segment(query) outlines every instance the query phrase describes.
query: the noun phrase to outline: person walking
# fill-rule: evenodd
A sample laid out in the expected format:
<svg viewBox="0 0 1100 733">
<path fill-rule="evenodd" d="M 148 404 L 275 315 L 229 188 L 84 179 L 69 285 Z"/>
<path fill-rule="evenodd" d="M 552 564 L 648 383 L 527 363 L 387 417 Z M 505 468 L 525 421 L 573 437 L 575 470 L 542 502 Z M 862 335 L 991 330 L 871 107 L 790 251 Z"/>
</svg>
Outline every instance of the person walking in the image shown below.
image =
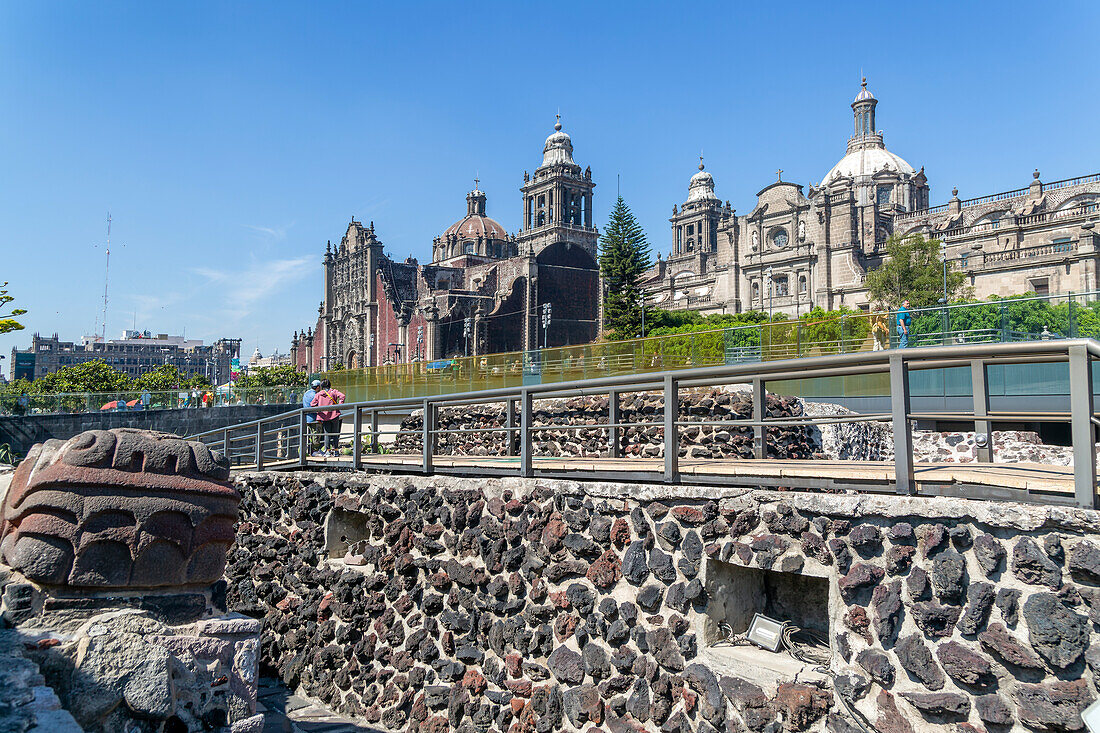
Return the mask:
<svg viewBox="0 0 1100 733">
<path fill-rule="evenodd" d="M 306 423 L 309 434 L 308 437 L 308 449 L 311 455 L 320 455 L 317 451 L 319 447 L 319 443 L 316 437 L 320 426 L 316 421 L 316 412 L 310 412 L 306 414 Z M 302 403 L 302 407 L 311 407 L 315 396 L 321 384 L 320 380 L 313 380 L 303 396 Z"/>
<path fill-rule="evenodd" d="M 877 315 L 873 317 L 871 332 L 872 332 L 873 351 L 878 351 L 888 349 L 889 335 L 889 330 L 885 315 Z"/>
<path fill-rule="evenodd" d="M 907 348 L 909 344 L 909 338 L 911 330 L 912 318 L 909 309 L 910 301 L 905 299 L 896 314 L 896 318 L 899 348 Z"/>
<path fill-rule="evenodd" d="M 322 455 L 333 456 L 338 456 L 341 415 L 341 410 L 332 410 L 322 411 L 317 414 L 317 421 L 321 423 L 324 440 Z M 329 379 L 321 380 L 320 389 L 312 399 L 312 406 L 334 406 L 344 403 L 345 395 L 338 390 L 332 388 Z"/>
</svg>

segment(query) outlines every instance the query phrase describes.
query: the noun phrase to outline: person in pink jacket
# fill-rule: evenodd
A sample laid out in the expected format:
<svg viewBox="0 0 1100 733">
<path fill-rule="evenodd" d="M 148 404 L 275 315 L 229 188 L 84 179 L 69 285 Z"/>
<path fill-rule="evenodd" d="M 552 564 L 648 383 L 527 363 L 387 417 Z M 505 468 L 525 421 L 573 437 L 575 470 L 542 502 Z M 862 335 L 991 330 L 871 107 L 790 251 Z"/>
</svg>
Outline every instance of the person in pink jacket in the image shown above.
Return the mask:
<svg viewBox="0 0 1100 733">
<path fill-rule="evenodd" d="M 341 420 L 341 413 L 339 409 L 317 412 L 316 418 L 324 435 L 324 442 L 323 449 L 313 455 L 332 456 L 338 455 Z M 311 402 L 311 406 L 318 406 L 341 405 L 345 400 L 345 395 L 338 390 L 332 388 L 329 380 L 325 379 Z"/>
</svg>

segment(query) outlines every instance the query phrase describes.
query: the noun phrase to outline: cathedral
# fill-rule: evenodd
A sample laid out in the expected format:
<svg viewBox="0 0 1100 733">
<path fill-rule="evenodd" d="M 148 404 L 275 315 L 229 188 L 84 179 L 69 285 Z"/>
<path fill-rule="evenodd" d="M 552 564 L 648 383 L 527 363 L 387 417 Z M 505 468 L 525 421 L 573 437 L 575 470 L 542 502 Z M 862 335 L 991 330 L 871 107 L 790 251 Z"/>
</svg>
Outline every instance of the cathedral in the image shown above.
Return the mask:
<svg viewBox="0 0 1100 733">
<path fill-rule="evenodd" d="M 324 298 L 319 308 L 316 326 L 293 334 L 291 360 L 303 371 L 320 371 L 340 365 L 352 368 L 588 343 L 596 339 L 599 331 L 599 274 L 596 260 L 598 232 L 593 224 L 593 182 L 590 168 L 583 169 L 574 161 L 571 137 L 562 130 L 560 118 L 544 145 L 542 161 L 532 175 L 525 173 L 522 188 L 522 226 L 514 235 L 487 214 L 487 196 L 476 185 L 466 196 L 466 213 L 432 242 L 432 263 L 420 264 L 413 257 L 398 263 L 385 253 L 372 221 L 368 226 L 352 218 L 338 246 L 328 245 L 324 258 Z"/>
<path fill-rule="evenodd" d="M 687 200 L 671 210 L 671 251 L 647 272 L 645 287 L 649 304 L 666 309 L 691 309 L 710 314 L 755 310 L 796 317 L 812 308 L 869 308 L 864 276 L 883 263 L 886 240 L 892 235 L 922 234 L 945 242 L 948 265 L 966 273 L 977 297 L 1034 292 L 1038 294 L 1096 290 L 1099 258 L 1093 227 L 1100 216 L 1100 175 L 1043 183 L 1036 170 L 1028 187 L 965 200 L 954 190 L 948 203 L 930 207 L 928 180 L 923 167 L 918 170 L 886 147 L 882 132 L 876 128 L 877 100 L 864 81 L 852 104 L 853 126 L 844 155 L 816 185 L 805 186 L 782 180 L 781 170 L 775 181 L 759 190 L 751 213 L 740 215 L 716 194 L 715 181 L 702 162 L 689 182 Z"/>
</svg>

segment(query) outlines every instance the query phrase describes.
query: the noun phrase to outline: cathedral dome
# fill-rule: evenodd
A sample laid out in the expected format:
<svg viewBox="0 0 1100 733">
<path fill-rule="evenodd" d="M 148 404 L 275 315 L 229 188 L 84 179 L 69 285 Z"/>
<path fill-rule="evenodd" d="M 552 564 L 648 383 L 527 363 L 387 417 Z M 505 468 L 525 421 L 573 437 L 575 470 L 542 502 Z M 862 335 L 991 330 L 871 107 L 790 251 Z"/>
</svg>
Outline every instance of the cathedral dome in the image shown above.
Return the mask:
<svg viewBox="0 0 1100 733">
<path fill-rule="evenodd" d="M 854 135 L 848 140 L 847 153 L 825 176 L 822 183 L 829 184 L 840 178 L 851 178 L 868 177 L 884 172 L 889 172 L 901 175 L 913 175 L 916 171 L 908 162 L 887 150 L 883 141 L 882 134 L 875 129 L 875 111 L 878 101 L 867 88 L 867 81 L 864 76 L 860 90 L 852 103 L 854 119 Z"/>
<path fill-rule="evenodd" d="M 558 164 L 575 165 L 572 157 L 573 149 L 570 136 L 561 130 L 560 115 L 554 127 L 555 131 L 546 140 L 544 148 L 543 166 Z"/>
<path fill-rule="evenodd" d="M 689 189 L 688 202 L 710 200 L 718 200 L 714 190 L 714 180 L 710 173 L 705 172 L 703 162 L 699 163 L 699 171 L 690 178 Z"/>
<path fill-rule="evenodd" d="M 844 177 L 853 178 L 863 176 L 871 176 L 884 171 L 890 171 L 900 174 L 913 175 L 916 171 L 910 164 L 900 157 L 890 152 L 883 146 L 867 146 L 854 149 L 847 153 L 828 173 L 824 179 L 824 183 L 830 183 L 838 178 Z"/>
<path fill-rule="evenodd" d="M 507 235 L 503 227 L 495 220 L 487 216 L 475 214 L 467 216 L 450 226 L 444 233 L 444 238 L 453 235 L 463 239 L 474 239 L 480 236 L 487 239 L 506 239 Z"/>
<path fill-rule="evenodd" d="M 475 239 L 479 237 L 486 239 L 502 240 L 508 238 L 504 228 L 496 221 L 486 215 L 486 195 L 476 187 L 479 181 L 475 180 L 475 188 L 467 194 L 467 216 L 452 225 L 444 232 L 443 237 L 447 238 L 454 236 L 460 239 Z"/>
</svg>

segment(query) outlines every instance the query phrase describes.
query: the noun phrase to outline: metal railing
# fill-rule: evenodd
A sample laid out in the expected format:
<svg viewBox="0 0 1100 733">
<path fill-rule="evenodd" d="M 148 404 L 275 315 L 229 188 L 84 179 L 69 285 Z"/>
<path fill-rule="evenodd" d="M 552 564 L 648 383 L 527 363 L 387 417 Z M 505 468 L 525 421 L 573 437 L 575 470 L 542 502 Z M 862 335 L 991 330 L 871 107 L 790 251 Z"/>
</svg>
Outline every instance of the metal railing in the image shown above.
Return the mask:
<svg viewBox="0 0 1100 733">
<path fill-rule="evenodd" d="M 182 388 L 156 391 L 136 389 L 107 392 L 79 392 L 44 394 L 22 394 L 10 392 L 0 395 L 0 415 L 18 415 L 94 413 L 104 411 L 135 411 L 254 405 L 294 404 L 299 401 L 305 389 L 289 387 L 250 388 Z"/>
<path fill-rule="evenodd" d="M 768 322 L 724 329 L 694 331 L 622 341 L 550 348 L 536 351 L 499 353 L 331 372 L 325 376 L 352 401 L 409 398 L 679 369 L 876 350 L 898 345 L 896 311 L 877 313 L 849 311 L 831 313 L 826 318 Z M 953 345 L 991 341 L 1006 342 L 1081 337 L 1100 338 L 1098 292 L 956 304 L 912 310 L 911 345 Z"/>
<path fill-rule="evenodd" d="M 327 372 L 325 376 L 352 401 L 428 396 L 678 369 L 875 350 L 898 345 L 896 310 L 881 313 L 845 311 L 829 313 L 823 318 L 763 322 L 759 324 L 537 350 L 456 357 Z M 1100 291 L 1049 296 L 1021 297 L 914 309 L 910 345 L 954 345 L 979 342 L 1010 342 L 1059 338 L 1100 338 Z M 119 398 L 128 404 L 124 409 L 142 409 L 141 390 L 121 393 L 78 393 L 63 395 L 0 395 L 0 414 L 29 414 L 95 412 Z M 296 403 L 302 392 L 286 386 L 255 390 L 233 389 L 214 393 L 211 406 Z M 147 409 L 202 407 L 202 399 L 183 389 L 153 394 Z M 777 307 L 791 302 L 789 298 L 775 299 Z M 956 258 L 950 266 L 967 266 Z"/>
<path fill-rule="evenodd" d="M 350 432 L 335 433 L 330 446 L 321 446 L 318 430 L 310 428 L 309 416 L 334 411 L 333 406 L 302 409 L 192 436 L 224 452 L 238 468 L 364 467 L 368 455 L 371 470 L 476 475 L 552 476 L 579 479 L 661 481 L 667 483 L 728 483 L 793 487 L 885 491 L 1064 503 L 1091 508 L 1096 505 L 1096 458 L 1092 360 L 1100 357 L 1100 344 L 1091 339 L 1016 343 L 972 343 L 948 348 L 933 346 L 643 373 L 549 384 L 522 385 L 457 394 L 358 402 L 339 406 L 342 419 L 350 421 Z M 774 428 L 879 421 L 892 425 L 894 448 L 893 470 L 890 478 L 822 478 L 812 472 L 806 480 L 787 476 L 771 479 L 737 473 L 752 462 L 715 460 L 732 472 L 682 473 L 680 437 L 684 429 L 700 425 L 752 431 L 752 456 L 767 459 L 766 433 Z M 1061 489 L 984 487 L 981 482 L 923 481 L 919 487 L 914 465 L 913 423 L 917 420 L 972 422 L 977 440 L 977 464 L 965 464 L 969 470 L 993 463 L 993 423 L 1060 422 L 1069 424 L 1074 462 L 1071 478 L 1064 474 Z M 890 412 L 819 417 L 770 417 L 765 409 L 768 382 L 842 376 L 884 375 L 888 376 Z M 990 410 L 988 368 L 995 365 L 1055 363 L 1068 364 L 1070 412 L 1026 413 Z M 915 371 L 966 366 L 972 374 L 972 409 L 921 414 L 910 409 L 910 374 Z M 606 434 L 606 452 L 598 458 L 586 458 L 578 467 L 539 468 L 535 447 L 548 431 L 599 431 Z M 680 397 L 686 390 L 748 384 L 753 394 L 751 419 L 715 420 L 681 408 Z M 458 464 L 439 464 L 438 436 L 456 433 L 474 436 L 488 444 L 485 437 L 504 432 L 507 437 L 499 452 Z M 565 424 L 535 409 L 535 401 L 605 395 L 608 403 L 599 420 Z M 386 415 L 409 416 L 415 409 L 422 412 L 421 428 L 396 432 L 420 438 L 419 452 L 399 455 L 380 444 L 379 423 Z M 661 436 L 664 448 L 660 467 L 646 471 L 645 460 L 623 456 L 624 431 L 641 426 Z M 503 424 L 458 430 L 440 428 L 438 417 L 443 408 L 471 409 L 481 406 L 502 408 Z M 649 418 L 625 423 L 620 408 L 621 395 L 648 391 L 662 393 L 664 407 Z M 1012 464 L 998 464 L 998 472 L 1012 471 Z"/>
</svg>

